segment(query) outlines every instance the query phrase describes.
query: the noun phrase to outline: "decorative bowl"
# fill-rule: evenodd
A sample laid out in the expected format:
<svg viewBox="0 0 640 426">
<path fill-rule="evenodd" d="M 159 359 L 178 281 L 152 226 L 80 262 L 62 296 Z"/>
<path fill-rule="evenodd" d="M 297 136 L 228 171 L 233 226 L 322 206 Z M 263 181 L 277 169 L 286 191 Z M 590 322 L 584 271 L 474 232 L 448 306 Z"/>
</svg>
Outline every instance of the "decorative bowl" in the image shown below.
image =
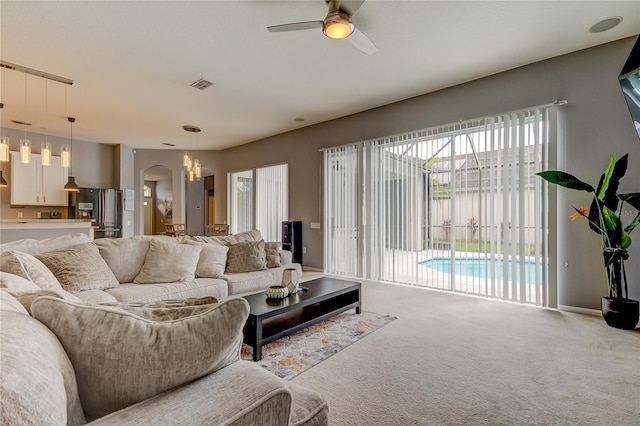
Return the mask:
<svg viewBox="0 0 640 426">
<path fill-rule="evenodd" d="M 272 286 L 268 287 L 265 291 L 265 293 L 268 299 L 283 299 L 289 295 L 289 290 L 284 286 L 279 285 L 277 286 Z"/>
</svg>

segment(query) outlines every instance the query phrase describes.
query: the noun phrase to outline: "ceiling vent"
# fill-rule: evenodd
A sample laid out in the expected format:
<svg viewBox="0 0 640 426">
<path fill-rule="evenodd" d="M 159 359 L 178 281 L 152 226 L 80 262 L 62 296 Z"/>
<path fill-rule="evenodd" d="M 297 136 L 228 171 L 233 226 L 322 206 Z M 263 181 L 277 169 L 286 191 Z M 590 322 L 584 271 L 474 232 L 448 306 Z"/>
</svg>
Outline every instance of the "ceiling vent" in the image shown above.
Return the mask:
<svg viewBox="0 0 640 426">
<path fill-rule="evenodd" d="M 192 132 L 196 133 L 201 132 L 201 129 L 199 127 L 191 125 L 185 125 L 184 124 L 183 129 L 188 132 Z"/>
<path fill-rule="evenodd" d="M 204 90 L 205 89 L 212 85 L 213 83 L 202 78 L 199 79 L 191 84 L 190 85 L 190 86 L 200 90 Z"/>
</svg>

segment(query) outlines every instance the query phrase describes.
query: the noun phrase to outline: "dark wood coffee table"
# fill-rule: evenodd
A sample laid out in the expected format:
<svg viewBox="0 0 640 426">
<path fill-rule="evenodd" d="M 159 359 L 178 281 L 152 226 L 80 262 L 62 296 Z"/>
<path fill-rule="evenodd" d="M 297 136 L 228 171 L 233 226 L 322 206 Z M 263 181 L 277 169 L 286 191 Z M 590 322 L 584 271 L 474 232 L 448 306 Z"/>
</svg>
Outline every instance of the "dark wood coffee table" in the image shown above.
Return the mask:
<svg viewBox="0 0 640 426">
<path fill-rule="evenodd" d="M 249 295 L 244 297 L 249 303 L 250 307 L 249 316 L 244 327 L 244 342 L 253 348 L 253 360 L 258 362 L 262 357 L 262 346 L 294 332 L 342 312 L 354 308 L 357 315 L 361 313 L 361 283 L 342 280 L 326 277 L 299 284 L 310 289 L 306 292 L 300 291 L 281 300 L 267 299 L 264 292 Z"/>
</svg>

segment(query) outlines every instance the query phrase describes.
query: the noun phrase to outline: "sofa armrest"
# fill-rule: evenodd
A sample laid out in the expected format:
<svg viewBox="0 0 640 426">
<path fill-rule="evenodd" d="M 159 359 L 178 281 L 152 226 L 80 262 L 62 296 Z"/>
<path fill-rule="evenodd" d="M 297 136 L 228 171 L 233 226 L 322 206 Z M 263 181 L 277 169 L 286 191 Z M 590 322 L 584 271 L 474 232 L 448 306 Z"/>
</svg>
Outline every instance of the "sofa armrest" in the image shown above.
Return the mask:
<svg viewBox="0 0 640 426">
<path fill-rule="evenodd" d="M 284 381 L 256 364 L 246 361 L 237 361 L 214 373 L 121 410 L 95 420 L 91 425 L 109 425 L 168 424 L 253 426 L 257 424 L 266 425 L 289 425 L 292 402 L 292 395 Z"/>
<path fill-rule="evenodd" d="M 292 263 L 292 252 L 287 250 L 279 250 L 280 257 L 281 261 L 281 264 L 284 265 L 291 263 Z"/>
</svg>

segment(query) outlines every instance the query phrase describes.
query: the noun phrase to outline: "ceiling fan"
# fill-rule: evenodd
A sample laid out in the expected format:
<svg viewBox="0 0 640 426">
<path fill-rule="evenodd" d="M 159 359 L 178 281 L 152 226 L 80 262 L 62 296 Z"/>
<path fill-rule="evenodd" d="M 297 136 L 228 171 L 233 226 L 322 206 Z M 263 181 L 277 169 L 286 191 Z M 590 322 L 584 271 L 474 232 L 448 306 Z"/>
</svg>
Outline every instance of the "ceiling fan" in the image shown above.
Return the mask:
<svg viewBox="0 0 640 426">
<path fill-rule="evenodd" d="M 291 23 L 266 27 L 269 32 L 279 32 L 294 31 L 321 28 L 324 34 L 331 39 L 346 39 L 359 50 L 369 55 L 374 53 L 378 50 L 371 40 L 362 32 L 355 27 L 352 21 L 352 17 L 365 1 L 363 0 L 348 0 L 344 1 L 336 0 L 325 0 L 328 7 L 328 13 L 324 20 L 318 21 L 310 21 Z"/>
</svg>

